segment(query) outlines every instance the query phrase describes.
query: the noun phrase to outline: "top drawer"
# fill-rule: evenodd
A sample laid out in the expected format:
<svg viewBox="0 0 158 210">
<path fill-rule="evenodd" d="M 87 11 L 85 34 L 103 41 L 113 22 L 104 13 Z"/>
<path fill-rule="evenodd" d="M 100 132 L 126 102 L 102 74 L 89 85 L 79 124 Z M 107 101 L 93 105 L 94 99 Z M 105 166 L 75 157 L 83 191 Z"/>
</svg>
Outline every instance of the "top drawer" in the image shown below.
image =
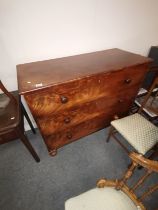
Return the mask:
<svg viewBox="0 0 158 210">
<path fill-rule="evenodd" d="M 30 108 L 30 109 L 34 116 L 44 116 L 49 115 L 56 112 L 72 107 L 72 106 L 87 102 L 102 97 L 110 96 L 115 95 L 116 91 L 123 92 L 125 89 L 130 88 L 137 87 L 139 88 L 140 83 L 144 80 L 144 66 L 142 65 L 134 68 L 134 67 L 114 72 L 110 73 L 106 73 L 102 74 L 89 76 L 82 79 L 71 81 L 67 83 L 61 84 L 34 92 L 29 94 L 25 95 L 25 98 Z"/>
</svg>

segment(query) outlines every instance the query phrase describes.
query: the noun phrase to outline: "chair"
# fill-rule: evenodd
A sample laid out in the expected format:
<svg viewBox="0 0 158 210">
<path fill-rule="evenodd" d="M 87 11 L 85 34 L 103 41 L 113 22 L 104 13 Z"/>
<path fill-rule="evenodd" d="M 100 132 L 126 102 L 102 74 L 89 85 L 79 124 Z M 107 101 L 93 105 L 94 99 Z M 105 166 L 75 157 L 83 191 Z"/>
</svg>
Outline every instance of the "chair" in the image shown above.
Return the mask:
<svg viewBox="0 0 158 210">
<path fill-rule="evenodd" d="M 158 190 L 158 183 L 150 187 L 150 188 L 140 195 L 136 195 L 136 190 L 140 190 L 142 186 L 148 177 L 153 173 L 158 173 L 158 161 L 154 161 L 143 157 L 142 155 L 133 152 L 128 155 L 132 159 L 132 163 L 130 167 L 122 178 L 118 180 L 114 180 L 100 179 L 97 183 L 97 188 L 92 189 L 80 195 L 73 198 L 68 199 L 65 203 L 65 210 L 147 210 L 143 203 L 146 197 Z M 136 168 L 139 164 L 146 169 L 144 174 L 138 180 L 134 185 L 130 186 L 127 182 L 132 176 L 136 172 Z"/>
<path fill-rule="evenodd" d="M 147 110 L 144 112 L 148 112 L 154 116 L 154 115 L 157 116 L 158 116 L 158 75 L 154 80 L 152 84 L 150 89 L 149 90 L 147 94 L 148 95 L 144 97 L 144 100 L 142 100 L 141 107 L 139 111 L 139 112 L 143 110 Z"/>
<path fill-rule="evenodd" d="M 127 153 L 129 153 L 129 151 L 127 148 L 120 140 L 116 135 L 116 133 L 117 133 L 121 134 L 134 149 L 139 153 L 143 155 L 145 155 L 148 151 L 152 151 L 152 149 L 155 153 L 155 154 L 153 153 L 149 156 L 152 158 L 156 156 L 154 155 L 158 153 L 154 151 L 157 150 L 158 140 L 158 128 L 152 123 L 143 116 L 142 117 L 141 112 L 145 109 L 151 110 L 152 108 L 152 112 L 156 111 L 157 110 L 158 112 L 158 102 L 156 108 L 154 101 L 156 99 L 156 95 L 153 96 L 152 102 L 148 103 L 148 101 L 151 96 L 151 94 L 153 90 L 158 83 L 158 76 L 154 81 L 148 93 L 145 97 L 143 102 L 142 102 L 141 106 L 138 111 L 138 113 L 133 114 L 120 119 L 116 118 L 115 120 L 111 122 L 111 126 L 109 132 L 108 139 L 107 137 L 107 142 L 109 142 L 110 138 L 111 137 L 112 137 L 124 148 Z"/>
<path fill-rule="evenodd" d="M 132 113 L 134 113 L 138 111 L 138 110 L 141 106 L 142 101 L 144 101 L 144 97 L 148 94 L 152 84 L 156 77 L 158 77 L 158 46 L 152 46 L 149 52 L 148 58 L 149 57 L 153 59 L 153 61 L 150 65 L 150 70 L 146 76 L 146 77 L 141 87 L 135 100 L 134 105 L 132 108 Z M 143 112 L 148 119 L 156 124 L 158 119 L 158 115 L 157 113 L 153 113 L 152 111 L 145 108 L 144 107 Z M 150 93 L 151 97 L 153 95 L 154 96 L 158 91 L 158 86 L 155 86 L 152 90 L 152 94 Z M 152 97 L 151 100 L 152 102 Z M 150 100 L 149 101 L 150 103 Z"/>
<path fill-rule="evenodd" d="M 153 59 L 153 61 L 150 65 L 149 67 L 150 71 L 147 74 L 142 85 L 142 88 L 146 89 L 144 90 L 149 90 L 154 79 L 158 73 L 158 46 L 152 46 L 149 51 L 148 57 Z"/>
<path fill-rule="evenodd" d="M 15 91 L 11 93 L 7 91 L 0 79 L 0 92 L 1 90 L 0 99 L 0 144 L 2 144 L 18 138 L 21 140 L 26 147 L 37 162 L 41 161 L 40 160 L 37 154 L 28 140 L 26 134 L 25 136 L 24 127 L 24 121 L 23 117 L 25 114 L 26 119 L 27 119 L 32 130 L 35 134 L 35 130 L 28 116 L 24 107 L 21 102 L 20 98 L 17 93 L 16 91 Z"/>
</svg>

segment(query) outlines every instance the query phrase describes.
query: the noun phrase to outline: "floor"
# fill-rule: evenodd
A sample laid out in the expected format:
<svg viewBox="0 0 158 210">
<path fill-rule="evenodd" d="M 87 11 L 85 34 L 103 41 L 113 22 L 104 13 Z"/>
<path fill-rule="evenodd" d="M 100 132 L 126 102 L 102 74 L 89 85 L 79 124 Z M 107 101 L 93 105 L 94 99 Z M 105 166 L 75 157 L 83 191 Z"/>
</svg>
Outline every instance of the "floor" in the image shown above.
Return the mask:
<svg viewBox="0 0 158 210">
<path fill-rule="evenodd" d="M 113 179 L 121 177 L 121 176 L 130 162 L 126 154 L 116 142 L 112 141 L 108 143 L 105 143 L 105 138 L 107 134 L 107 130 L 104 129 L 70 144 L 65 146 L 59 150 L 57 156 L 53 157 L 49 156 L 43 140 L 38 131 L 36 135 L 35 135 L 30 131 L 26 133 L 41 159 L 41 163 L 36 163 L 32 157 L 20 141 L 18 140 L 0 146 L 0 210 L 64 210 L 64 202 L 69 198 L 77 195 L 96 186 L 95 185 L 97 180 L 102 177 L 111 178 Z M 151 210 L 158 209 L 158 193 L 156 193 L 146 201 L 146 204 Z M 158 181 L 158 175 L 151 176 L 150 182 Z M 139 170 L 138 175 L 142 174 L 144 170 Z"/>
</svg>

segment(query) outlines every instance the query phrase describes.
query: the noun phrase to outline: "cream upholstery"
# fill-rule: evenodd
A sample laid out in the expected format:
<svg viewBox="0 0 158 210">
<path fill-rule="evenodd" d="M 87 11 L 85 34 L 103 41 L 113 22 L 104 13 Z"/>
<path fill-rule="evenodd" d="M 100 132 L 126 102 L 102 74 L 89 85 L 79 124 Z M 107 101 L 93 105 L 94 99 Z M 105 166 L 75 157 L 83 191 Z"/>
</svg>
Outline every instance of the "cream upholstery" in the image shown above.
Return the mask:
<svg viewBox="0 0 158 210">
<path fill-rule="evenodd" d="M 112 121 L 111 124 L 130 144 L 140 153 L 144 155 L 147 151 L 151 149 L 158 141 L 158 128 L 150 122 L 140 115 L 140 114 L 137 113 L 126 117 L 124 117 L 124 118 Z"/>
<path fill-rule="evenodd" d="M 138 206 L 138 208 L 129 197 L 124 193 L 121 190 L 119 191 L 111 187 L 106 187 L 104 188 L 96 188 L 86 192 L 76 197 L 70 199 L 66 201 L 65 206 L 65 210 L 138 210 L 142 209 Z"/>
</svg>

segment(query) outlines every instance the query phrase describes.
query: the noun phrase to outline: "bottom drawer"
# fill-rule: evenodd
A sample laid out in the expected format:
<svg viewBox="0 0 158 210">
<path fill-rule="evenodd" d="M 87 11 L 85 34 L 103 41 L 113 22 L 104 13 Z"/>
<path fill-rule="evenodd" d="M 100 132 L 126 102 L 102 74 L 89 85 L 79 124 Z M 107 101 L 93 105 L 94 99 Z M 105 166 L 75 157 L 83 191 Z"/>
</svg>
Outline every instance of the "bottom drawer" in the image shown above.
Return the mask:
<svg viewBox="0 0 158 210">
<path fill-rule="evenodd" d="M 92 119 L 74 126 L 67 129 L 65 129 L 59 132 L 46 137 L 44 137 L 45 142 L 50 153 L 52 151 L 50 150 L 55 150 L 78 139 L 85 136 L 90 134 L 94 132 L 104 128 L 110 124 L 110 120 L 111 122 L 114 118 L 114 115 L 118 114 L 116 110 L 115 114 L 113 111 L 113 113 L 109 112 L 110 113 L 105 113 Z M 123 116 L 123 115 L 127 114 L 127 110 L 123 111 L 125 112 L 119 113 L 119 116 Z"/>
</svg>

